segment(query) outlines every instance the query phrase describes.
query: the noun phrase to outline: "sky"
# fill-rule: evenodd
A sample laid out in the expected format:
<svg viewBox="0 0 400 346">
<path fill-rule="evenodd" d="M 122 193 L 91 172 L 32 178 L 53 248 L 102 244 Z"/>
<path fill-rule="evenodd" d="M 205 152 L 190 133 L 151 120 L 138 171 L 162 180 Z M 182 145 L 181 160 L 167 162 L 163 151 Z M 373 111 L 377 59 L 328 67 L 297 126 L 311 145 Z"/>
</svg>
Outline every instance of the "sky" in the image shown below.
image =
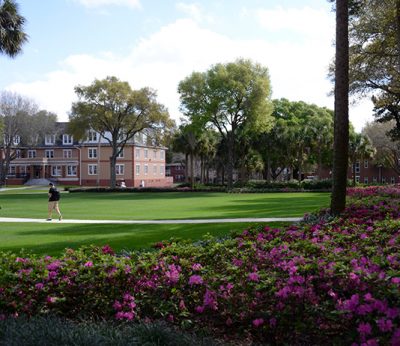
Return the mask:
<svg viewBox="0 0 400 346">
<path fill-rule="evenodd" d="M 182 115 L 179 111 L 178 83 L 195 71 L 204 72 L 216 64 L 232 62 L 239 58 L 250 59 L 268 68 L 271 80 L 273 98 L 286 98 L 292 101 L 303 101 L 333 109 L 334 100 L 330 93 L 333 87 L 327 76 L 328 67 L 334 55 L 335 14 L 327 0 L 201 0 L 196 1 L 176 0 L 17 0 L 19 11 L 26 19 L 25 30 L 30 40 L 24 45 L 22 54 L 13 59 L 0 55 L 0 90 L 9 90 L 30 98 L 38 104 L 40 108 L 56 113 L 59 121 L 68 121 L 72 103 L 77 100 L 73 87 L 90 85 L 94 80 L 112 76 L 128 82 L 135 89 L 149 87 L 157 91 L 158 101 L 167 107 L 171 117 L 179 122 Z M 365 99 L 350 107 L 350 120 L 359 132 L 367 121 L 373 121 L 371 100 Z"/>
</svg>

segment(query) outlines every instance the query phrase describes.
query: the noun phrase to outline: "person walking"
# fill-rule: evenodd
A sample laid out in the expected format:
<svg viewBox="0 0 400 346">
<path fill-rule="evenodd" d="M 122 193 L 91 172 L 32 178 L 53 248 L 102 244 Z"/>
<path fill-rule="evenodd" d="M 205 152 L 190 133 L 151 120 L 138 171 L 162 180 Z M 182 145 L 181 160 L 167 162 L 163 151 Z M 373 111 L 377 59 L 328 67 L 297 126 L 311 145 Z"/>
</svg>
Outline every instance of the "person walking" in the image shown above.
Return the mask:
<svg viewBox="0 0 400 346">
<path fill-rule="evenodd" d="M 54 209 L 57 212 L 59 217 L 59 221 L 63 220 L 62 219 L 62 215 L 59 208 L 60 193 L 56 188 L 53 183 L 49 183 L 50 189 L 49 187 L 48 195 L 49 199 L 48 200 L 48 216 L 47 221 L 51 221 L 52 219 L 52 213 Z"/>
</svg>

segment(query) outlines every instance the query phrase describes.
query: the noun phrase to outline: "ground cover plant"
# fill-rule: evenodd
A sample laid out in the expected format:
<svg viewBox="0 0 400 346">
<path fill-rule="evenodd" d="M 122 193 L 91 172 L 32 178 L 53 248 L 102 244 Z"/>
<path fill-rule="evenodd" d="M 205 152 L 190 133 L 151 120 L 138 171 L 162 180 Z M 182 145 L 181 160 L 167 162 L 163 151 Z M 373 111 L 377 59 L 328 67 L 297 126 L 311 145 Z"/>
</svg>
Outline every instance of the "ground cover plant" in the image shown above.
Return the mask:
<svg viewBox="0 0 400 346">
<path fill-rule="evenodd" d="M 244 194 L 210 193 L 172 192 L 169 193 L 61 193 L 61 208 L 64 218 L 75 219 L 103 219 L 120 220 L 149 219 L 153 220 L 166 219 L 189 219 L 263 217 L 300 217 L 305 213 L 316 210 L 322 206 L 329 206 L 329 193 L 258 193 Z M 47 189 L 42 191 L 32 191 L 28 190 L 14 190 L 0 192 L 0 216 L 5 217 L 46 218 L 47 214 Z"/>
<path fill-rule="evenodd" d="M 376 187 L 372 189 L 351 190 L 348 206 L 343 217 L 331 220 L 322 213 L 313 222 L 281 228 L 261 226 L 245 230 L 236 236 L 222 240 L 211 237 L 195 243 L 160 243 L 158 251 L 115 254 L 110 247 L 85 247 L 76 251 L 68 250 L 60 257 L 21 256 L 2 253 L 0 263 L 0 314 L 2 319 L 15 318 L 21 314 L 31 316 L 53 313 L 72 318 L 103 318 L 112 320 L 149 322 L 162 320 L 185 329 L 206 329 L 216 337 L 270 343 L 309 344 L 400 345 L 400 191 L 398 187 L 384 188 Z"/>
</svg>

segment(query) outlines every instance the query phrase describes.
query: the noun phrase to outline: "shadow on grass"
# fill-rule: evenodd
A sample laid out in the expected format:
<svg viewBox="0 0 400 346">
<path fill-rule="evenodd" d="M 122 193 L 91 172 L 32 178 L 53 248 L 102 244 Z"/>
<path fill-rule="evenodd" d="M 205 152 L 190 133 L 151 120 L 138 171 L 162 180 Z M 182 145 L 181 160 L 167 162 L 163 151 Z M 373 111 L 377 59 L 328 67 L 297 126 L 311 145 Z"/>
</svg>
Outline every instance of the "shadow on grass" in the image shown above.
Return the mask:
<svg viewBox="0 0 400 346">
<path fill-rule="evenodd" d="M 22 249 L 29 253 L 44 255 L 44 254 L 56 256 L 61 254 L 67 248 L 71 248 L 75 249 L 85 245 L 93 245 L 102 246 L 108 244 L 117 251 L 126 250 L 133 250 L 150 249 L 153 244 L 160 241 L 174 238 L 196 240 L 202 239 L 204 235 L 209 234 L 215 236 L 222 236 L 230 234 L 233 231 L 240 231 L 257 224 L 241 223 L 236 224 L 211 224 L 183 225 L 179 224 L 171 225 L 109 225 L 105 224 L 99 225 L 53 225 L 46 225 L 45 229 L 41 226 L 37 224 L 31 224 L 25 225 L 26 230 L 22 230 L 17 227 L 22 225 L 8 224 L 9 228 L 5 233 L 11 233 L 14 237 L 13 244 L 7 245 L 7 241 L 1 239 L 4 235 L 4 232 L 0 236 L 0 250 L 7 251 L 18 252 Z M 273 227 L 281 227 L 288 223 L 272 223 Z M 18 238 L 16 243 L 15 238 Z"/>
</svg>

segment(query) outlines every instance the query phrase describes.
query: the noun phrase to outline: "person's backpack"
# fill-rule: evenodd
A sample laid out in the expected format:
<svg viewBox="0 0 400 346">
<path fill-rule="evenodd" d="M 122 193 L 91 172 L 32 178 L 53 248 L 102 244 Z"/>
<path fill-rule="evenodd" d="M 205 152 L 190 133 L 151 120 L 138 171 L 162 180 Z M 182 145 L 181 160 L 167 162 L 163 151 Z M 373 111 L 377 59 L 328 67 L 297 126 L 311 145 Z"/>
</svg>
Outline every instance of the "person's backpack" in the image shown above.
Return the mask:
<svg viewBox="0 0 400 346">
<path fill-rule="evenodd" d="M 60 199 L 60 192 L 57 190 L 56 189 L 53 193 L 54 199 L 57 201 L 61 200 Z"/>
</svg>

